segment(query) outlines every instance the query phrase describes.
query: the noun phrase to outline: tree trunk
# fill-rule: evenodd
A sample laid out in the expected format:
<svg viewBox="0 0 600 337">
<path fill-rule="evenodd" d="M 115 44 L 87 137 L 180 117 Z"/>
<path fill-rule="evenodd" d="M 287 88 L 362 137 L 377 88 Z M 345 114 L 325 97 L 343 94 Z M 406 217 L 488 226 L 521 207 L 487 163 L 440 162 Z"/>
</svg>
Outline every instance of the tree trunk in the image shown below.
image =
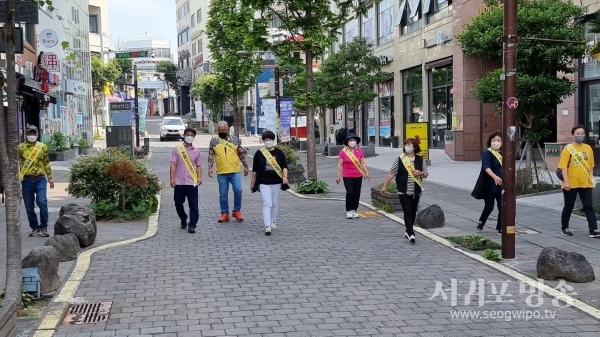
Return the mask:
<svg viewBox="0 0 600 337">
<path fill-rule="evenodd" d="M 527 187 L 528 189 L 532 189 L 533 185 L 533 173 L 532 160 L 536 160 L 533 158 L 532 144 L 528 139 L 525 146 L 526 161 L 527 183 Z"/>
<path fill-rule="evenodd" d="M 7 257 L 5 302 L 4 306 L 8 307 L 14 303 L 20 304 L 21 282 L 21 235 L 20 212 L 20 184 L 18 176 L 18 155 L 17 148 L 19 139 L 18 134 L 18 124 L 16 98 L 15 55 L 14 0 L 6 0 L 6 21 L 3 31 L 6 49 L 7 69 L 6 89 L 8 106 L 6 114 L 2 104 L 0 110 L 0 140 L 5 140 L 0 142 L 0 161 L 2 169 L 2 180 L 6 196 L 5 200 L 6 222 Z M 16 321 L 7 322 L 7 326 L 16 326 Z"/>
<path fill-rule="evenodd" d="M 314 91 L 314 82 L 312 65 L 313 59 L 312 49 L 308 48 L 306 51 L 306 82 L 307 104 L 307 177 L 311 178 L 312 177 L 317 178 L 316 152 L 315 151 L 315 140 L 314 115 L 315 111 L 314 100 L 312 95 Z"/>
</svg>

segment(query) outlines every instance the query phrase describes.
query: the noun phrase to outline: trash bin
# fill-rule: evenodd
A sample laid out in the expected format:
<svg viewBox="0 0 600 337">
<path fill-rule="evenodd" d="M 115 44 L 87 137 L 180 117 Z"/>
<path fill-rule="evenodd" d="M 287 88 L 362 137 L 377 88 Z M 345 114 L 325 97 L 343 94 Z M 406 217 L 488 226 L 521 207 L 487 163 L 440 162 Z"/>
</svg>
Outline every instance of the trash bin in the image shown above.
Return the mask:
<svg viewBox="0 0 600 337">
<path fill-rule="evenodd" d="M 398 144 L 399 140 L 398 141 L 398 136 L 392 136 L 391 139 L 391 147 L 394 148 L 398 148 Z"/>
</svg>

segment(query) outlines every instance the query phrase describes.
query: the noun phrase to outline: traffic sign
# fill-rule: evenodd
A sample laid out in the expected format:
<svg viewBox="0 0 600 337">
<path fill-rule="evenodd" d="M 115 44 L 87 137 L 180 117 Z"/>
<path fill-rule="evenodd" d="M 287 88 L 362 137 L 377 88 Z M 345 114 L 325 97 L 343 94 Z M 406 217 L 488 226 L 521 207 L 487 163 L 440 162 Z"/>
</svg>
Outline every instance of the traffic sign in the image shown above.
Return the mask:
<svg viewBox="0 0 600 337">
<path fill-rule="evenodd" d="M 516 109 L 518 106 L 518 99 L 515 97 L 510 97 L 507 101 L 507 106 L 511 109 Z"/>
<path fill-rule="evenodd" d="M 134 58 L 149 57 L 148 55 L 148 51 L 129 51 L 125 52 L 116 52 L 115 54 L 115 58 L 119 59 L 128 58 Z"/>
<path fill-rule="evenodd" d="M 138 88 L 145 89 L 164 89 L 165 85 L 164 81 L 138 81 Z"/>
</svg>

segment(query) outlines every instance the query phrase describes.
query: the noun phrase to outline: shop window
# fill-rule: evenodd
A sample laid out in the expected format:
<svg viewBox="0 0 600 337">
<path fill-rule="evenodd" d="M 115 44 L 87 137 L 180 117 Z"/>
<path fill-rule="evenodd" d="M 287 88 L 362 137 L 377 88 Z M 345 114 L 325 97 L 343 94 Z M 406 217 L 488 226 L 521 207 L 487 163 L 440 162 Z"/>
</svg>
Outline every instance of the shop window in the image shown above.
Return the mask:
<svg viewBox="0 0 600 337">
<path fill-rule="evenodd" d="M 378 45 L 381 46 L 393 41 L 393 0 L 382 0 L 378 5 Z"/>
<path fill-rule="evenodd" d="M 416 122 L 423 121 L 422 110 L 423 105 L 422 82 L 422 71 L 421 66 L 404 71 L 402 74 L 403 84 L 403 105 L 404 117 L 403 115 L 404 122 Z"/>
<path fill-rule="evenodd" d="M 365 15 L 362 16 L 362 37 L 366 39 L 367 43 L 373 43 L 374 41 L 374 35 L 375 31 L 374 27 L 375 23 L 375 7 L 371 6 L 367 11 Z"/>
<path fill-rule="evenodd" d="M 424 6 L 424 14 L 427 14 L 427 23 L 430 24 L 450 16 L 452 16 L 452 0 L 425 0 Z"/>
<path fill-rule="evenodd" d="M 432 141 L 431 147 L 442 148 L 445 146 L 445 134 L 446 130 L 451 130 L 454 124 L 453 97 L 453 70 L 452 66 L 437 68 L 432 68 L 429 72 L 429 81 L 430 85 L 429 94 L 429 115 L 428 119 L 430 132 Z"/>
<path fill-rule="evenodd" d="M 400 27 L 401 35 L 406 35 L 414 32 L 420 29 L 422 25 L 421 16 L 422 16 L 421 9 L 421 0 L 401 0 L 399 18 L 400 16 Z M 436 1 L 438 0 L 431 0 Z"/>
</svg>

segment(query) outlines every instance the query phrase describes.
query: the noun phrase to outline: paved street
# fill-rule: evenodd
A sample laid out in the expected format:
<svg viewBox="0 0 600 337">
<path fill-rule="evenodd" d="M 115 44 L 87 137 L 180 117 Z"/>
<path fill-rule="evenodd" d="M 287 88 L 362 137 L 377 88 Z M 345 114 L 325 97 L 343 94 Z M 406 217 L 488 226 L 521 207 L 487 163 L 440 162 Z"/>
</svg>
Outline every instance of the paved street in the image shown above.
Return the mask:
<svg viewBox="0 0 600 337">
<path fill-rule="evenodd" d="M 244 213 L 247 219 L 242 223 L 218 224 L 218 197 L 216 181 L 207 177 L 205 169 L 200 201 L 201 219 L 197 234 L 190 234 L 180 229 L 172 202 L 172 189 L 163 189 L 158 233 L 155 237 L 129 245 L 101 251 L 93 255 L 91 266 L 76 295 L 90 302 L 114 301 L 109 322 L 74 326 L 61 326 L 55 337 L 106 336 L 424 336 L 529 336 L 540 335 L 597 336 L 600 328 L 596 319 L 576 309 L 554 306 L 550 297 L 542 295 L 543 305 L 532 307 L 537 301 L 512 278 L 440 244 L 419 236 L 413 246 L 403 238 L 401 225 L 383 217 L 366 217 L 354 220 L 344 219 L 343 203 L 339 201 L 300 199 L 289 193 L 282 193 L 278 229 L 269 237 L 264 235 L 261 223 L 261 200 L 259 195 L 249 193 L 249 178 L 244 179 Z M 169 148 L 155 147 L 150 166 L 164 181 L 168 176 Z M 463 311 L 481 317 L 453 318 L 450 313 Z M 441 282 L 446 300 L 436 289 L 436 282 Z M 532 318 L 514 317 L 527 311 L 531 313 Z M 475 281 L 480 278 L 486 281 L 481 285 Z"/>
</svg>

